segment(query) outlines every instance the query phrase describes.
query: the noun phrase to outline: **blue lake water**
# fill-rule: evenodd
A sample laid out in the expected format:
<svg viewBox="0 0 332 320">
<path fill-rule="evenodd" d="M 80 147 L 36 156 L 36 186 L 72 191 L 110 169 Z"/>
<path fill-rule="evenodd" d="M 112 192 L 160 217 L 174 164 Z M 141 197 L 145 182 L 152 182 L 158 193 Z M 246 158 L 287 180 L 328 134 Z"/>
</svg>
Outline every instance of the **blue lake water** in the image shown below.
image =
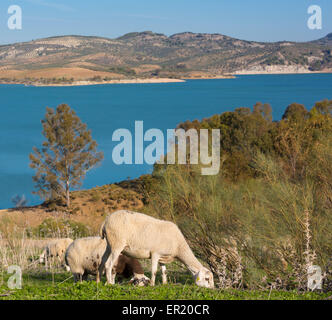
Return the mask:
<svg viewBox="0 0 332 320">
<path fill-rule="evenodd" d="M 148 165 L 115 165 L 112 160 L 112 151 L 117 142 L 112 142 L 112 133 L 119 128 L 127 128 L 134 132 L 135 120 L 144 120 L 144 131 L 154 127 L 163 130 L 174 128 L 178 123 L 187 120 L 201 119 L 215 114 L 233 110 L 238 107 L 251 107 L 258 101 L 270 103 L 273 109 L 274 120 L 280 120 L 287 105 L 294 102 L 303 103 L 309 110 L 317 100 L 332 99 L 332 74 L 311 74 L 309 75 L 270 75 L 240 76 L 235 79 L 207 80 L 194 80 L 183 83 L 157 84 L 132 84 L 65 87 L 27 87 L 19 85 L 0 85 L 0 209 L 13 206 L 11 200 L 14 195 L 25 195 L 31 205 L 39 203 L 39 199 L 31 195 L 33 188 L 32 177 L 34 173 L 29 167 L 29 154 L 34 146 L 39 146 L 43 140 L 41 122 L 45 114 L 46 106 L 54 108 L 61 103 L 68 103 L 92 131 L 93 138 L 98 142 L 100 150 L 104 152 L 105 158 L 102 164 L 88 173 L 82 188 L 89 188 L 123 180 L 129 177 L 134 178 L 152 171 L 152 167 Z"/>
</svg>

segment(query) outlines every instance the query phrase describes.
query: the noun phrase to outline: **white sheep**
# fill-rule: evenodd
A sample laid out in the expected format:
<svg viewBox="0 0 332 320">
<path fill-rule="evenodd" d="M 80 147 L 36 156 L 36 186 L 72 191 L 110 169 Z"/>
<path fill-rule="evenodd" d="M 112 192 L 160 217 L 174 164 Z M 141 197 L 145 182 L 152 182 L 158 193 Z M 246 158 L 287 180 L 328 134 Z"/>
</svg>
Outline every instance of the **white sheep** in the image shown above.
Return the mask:
<svg viewBox="0 0 332 320">
<path fill-rule="evenodd" d="M 68 265 L 64 265 L 64 262 L 65 253 L 68 247 L 73 241 L 73 240 L 69 238 L 66 238 L 62 239 L 53 239 L 49 242 L 46 245 L 42 253 L 39 257 L 39 262 L 41 263 L 45 263 L 45 266 L 47 270 L 48 264 L 50 260 L 54 262 L 56 258 L 57 259 L 59 263 L 65 266 L 66 270 L 69 271 Z"/>
<path fill-rule="evenodd" d="M 139 259 L 151 259 L 152 264 L 151 285 L 155 285 L 156 274 L 159 262 L 163 265 L 177 259 L 187 267 L 194 277 L 195 283 L 199 286 L 210 288 L 214 287 L 213 273 L 203 266 L 194 255 L 180 230 L 174 223 L 153 218 L 144 214 L 124 210 L 120 210 L 109 215 L 101 228 L 101 237 L 106 239 L 110 249 L 105 252 L 100 269 L 106 268 L 107 283 L 114 284 L 114 277 L 112 274 L 113 267 L 121 252 L 127 256 Z M 163 285 L 167 282 L 164 265 L 162 266 L 163 276 Z"/>
<path fill-rule="evenodd" d="M 101 273 L 99 273 L 99 269 L 103 256 L 107 249 L 107 241 L 98 237 L 88 237 L 75 240 L 68 248 L 65 255 L 65 260 L 70 269 L 73 274 L 75 282 L 85 280 L 87 280 L 88 275 L 95 275 L 97 282 L 99 282 Z M 133 277 L 130 281 L 139 285 L 143 285 L 150 280 L 144 274 L 143 268 L 138 260 L 121 255 L 113 267 L 113 275 L 119 274 L 125 278 Z"/>
</svg>

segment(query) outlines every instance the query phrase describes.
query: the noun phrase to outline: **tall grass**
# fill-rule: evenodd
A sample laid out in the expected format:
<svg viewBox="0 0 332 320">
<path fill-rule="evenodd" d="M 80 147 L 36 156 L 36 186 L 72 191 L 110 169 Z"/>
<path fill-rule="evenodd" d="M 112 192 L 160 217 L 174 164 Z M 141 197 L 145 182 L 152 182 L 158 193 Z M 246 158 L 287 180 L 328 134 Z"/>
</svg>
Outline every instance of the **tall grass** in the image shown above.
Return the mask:
<svg viewBox="0 0 332 320">
<path fill-rule="evenodd" d="M 318 265 L 325 269 L 332 255 L 332 202 L 331 139 L 326 139 L 317 144 L 316 149 L 306 161 L 306 167 L 300 176 L 290 175 L 283 161 L 261 154 L 257 154 L 252 164 L 258 174 L 256 178 L 239 181 L 235 183 L 225 179 L 222 173 L 216 176 L 201 176 L 198 167 L 168 166 L 161 173 L 160 189 L 155 192 L 146 211 L 164 219 L 172 220 L 178 224 L 198 256 L 208 264 L 219 280 L 219 286 L 223 288 L 237 287 L 262 288 L 260 287 L 306 290 L 307 286 L 308 267 Z"/>
<path fill-rule="evenodd" d="M 46 243 L 43 241 L 34 241 L 27 239 L 25 234 L 22 233 L 21 237 L 8 237 L 5 239 L 0 239 L 0 270 L 3 271 L 7 270 L 8 267 L 14 265 L 19 266 L 23 271 L 30 270 L 35 270 L 41 268 L 38 264 L 38 258 L 42 251 L 43 245 Z"/>
<path fill-rule="evenodd" d="M 89 228 L 83 224 L 68 220 L 60 219 L 46 218 L 40 225 L 33 228 L 19 227 L 13 223 L 10 219 L 2 219 L 0 229 L 0 271 L 5 272 L 9 266 L 16 265 L 20 267 L 23 272 L 28 271 L 38 272 L 45 271 L 45 267 L 39 263 L 39 256 L 48 242 L 53 239 L 66 238 L 70 238 L 74 239 L 87 236 L 91 234 L 91 232 Z M 50 260 L 51 272 L 56 272 L 61 270 L 61 263 L 56 259 Z"/>
</svg>

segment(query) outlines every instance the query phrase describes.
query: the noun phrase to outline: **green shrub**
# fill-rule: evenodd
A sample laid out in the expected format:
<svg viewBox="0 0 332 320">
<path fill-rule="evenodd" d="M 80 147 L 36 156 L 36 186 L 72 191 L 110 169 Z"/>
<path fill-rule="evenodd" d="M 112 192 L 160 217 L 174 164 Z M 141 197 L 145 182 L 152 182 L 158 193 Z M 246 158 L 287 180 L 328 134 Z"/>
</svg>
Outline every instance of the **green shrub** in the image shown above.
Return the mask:
<svg viewBox="0 0 332 320">
<path fill-rule="evenodd" d="M 60 238 L 65 237 L 76 238 L 89 236 L 91 233 L 90 229 L 84 224 L 67 219 L 59 219 L 47 218 L 38 226 L 32 229 L 29 233 L 30 237 L 31 236 L 46 238 L 53 238 L 55 237 Z"/>
<path fill-rule="evenodd" d="M 93 202 L 97 202 L 101 200 L 102 199 L 101 195 L 97 192 L 95 192 L 91 197 L 90 201 Z"/>
</svg>

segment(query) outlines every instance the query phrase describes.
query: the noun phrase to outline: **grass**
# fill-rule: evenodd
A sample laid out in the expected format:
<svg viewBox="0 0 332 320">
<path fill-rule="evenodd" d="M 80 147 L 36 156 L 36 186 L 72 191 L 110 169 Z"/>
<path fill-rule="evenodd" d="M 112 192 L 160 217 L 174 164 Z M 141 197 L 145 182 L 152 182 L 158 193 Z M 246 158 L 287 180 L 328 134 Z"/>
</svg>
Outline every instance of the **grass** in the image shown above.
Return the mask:
<svg viewBox="0 0 332 320">
<path fill-rule="evenodd" d="M 180 278 L 186 284 L 175 284 L 163 285 L 159 284 L 154 287 L 136 287 L 125 283 L 111 286 L 106 286 L 102 284 L 97 285 L 94 280 L 81 283 L 74 283 L 72 278 L 68 279 L 71 275 L 65 272 L 53 274 L 44 272 L 38 273 L 27 273 L 23 275 L 22 289 L 10 290 L 6 286 L 7 275 L 0 279 L 0 300 L 269 300 L 323 300 L 330 297 L 332 293 L 314 293 L 310 292 L 300 293 L 293 291 L 275 291 L 233 290 L 206 289 L 195 286 L 189 279 L 186 274 L 182 274 Z"/>
</svg>

